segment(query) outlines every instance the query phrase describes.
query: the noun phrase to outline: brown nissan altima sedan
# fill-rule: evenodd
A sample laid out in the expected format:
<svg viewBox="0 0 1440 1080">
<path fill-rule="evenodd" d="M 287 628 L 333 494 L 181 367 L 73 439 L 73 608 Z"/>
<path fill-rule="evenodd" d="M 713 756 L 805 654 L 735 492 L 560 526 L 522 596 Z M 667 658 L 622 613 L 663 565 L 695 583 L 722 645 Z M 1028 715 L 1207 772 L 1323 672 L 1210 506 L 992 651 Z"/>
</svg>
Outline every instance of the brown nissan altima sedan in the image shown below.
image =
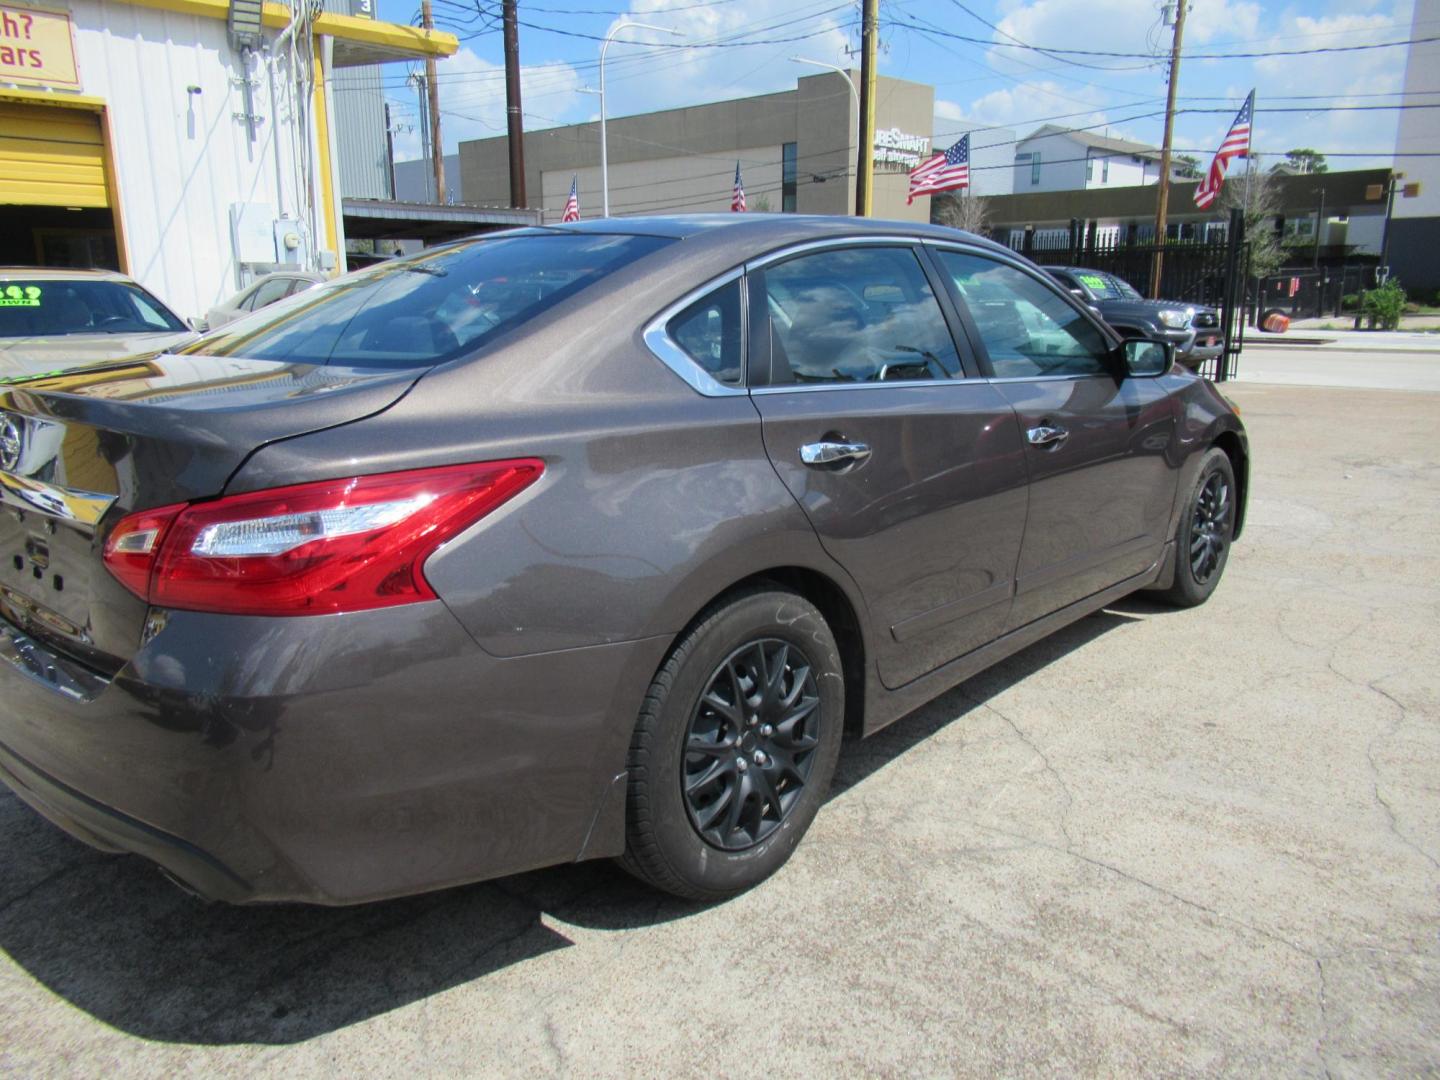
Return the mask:
<svg viewBox="0 0 1440 1080">
<path fill-rule="evenodd" d="M 850 219 L 726 215 L 598 221 L 501 233 L 430 249 L 305 291 L 174 352 L 0 385 L 0 778 L 37 811 L 95 847 L 141 853 L 195 892 L 222 900 L 347 903 L 427 890 L 562 862 L 611 856 L 654 885 L 691 898 L 724 898 L 781 867 L 821 807 L 846 733 L 862 737 L 1045 634 L 1141 588 L 1193 606 L 1215 589 L 1243 520 L 1249 457 L 1241 420 L 1210 383 L 1175 368 L 1167 343 L 1122 340 L 1025 259 L 974 236 L 941 228 Z"/>
</svg>

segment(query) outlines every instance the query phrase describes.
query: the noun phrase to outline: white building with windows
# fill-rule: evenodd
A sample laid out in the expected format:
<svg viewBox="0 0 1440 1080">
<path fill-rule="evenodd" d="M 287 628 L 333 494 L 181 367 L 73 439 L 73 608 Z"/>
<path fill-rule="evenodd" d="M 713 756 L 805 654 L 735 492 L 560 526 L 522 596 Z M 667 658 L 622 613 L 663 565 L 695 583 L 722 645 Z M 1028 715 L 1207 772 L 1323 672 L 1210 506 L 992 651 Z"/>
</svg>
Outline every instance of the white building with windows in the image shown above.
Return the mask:
<svg viewBox="0 0 1440 1080">
<path fill-rule="evenodd" d="M 1149 145 L 1086 131 L 1075 131 L 1048 124 L 1037 129 L 1015 145 L 1012 193 L 1086 190 L 1137 186 L 1157 182 L 1160 174 L 1160 150 Z"/>
</svg>

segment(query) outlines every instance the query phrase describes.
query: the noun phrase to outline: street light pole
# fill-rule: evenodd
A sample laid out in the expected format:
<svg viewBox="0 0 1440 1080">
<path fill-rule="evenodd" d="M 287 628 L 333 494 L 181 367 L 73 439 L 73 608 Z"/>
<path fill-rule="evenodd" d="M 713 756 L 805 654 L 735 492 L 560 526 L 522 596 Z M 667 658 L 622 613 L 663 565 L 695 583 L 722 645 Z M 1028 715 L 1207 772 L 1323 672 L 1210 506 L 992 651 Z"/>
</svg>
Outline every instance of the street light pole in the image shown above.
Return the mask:
<svg viewBox="0 0 1440 1080">
<path fill-rule="evenodd" d="M 836 65 L 803 57 L 797 55 L 789 58 L 792 63 L 809 65 L 827 69 L 839 74 L 845 79 L 850 91 L 856 111 L 857 123 L 857 130 L 860 123 L 860 95 L 858 87 L 848 71 L 841 67 Z M 857 176 L 861 165 L 858 138 L 857 134 L 857 158 L 856 162 Z"/>
<path fill-rule="evenodd" d="M 673 36 L 681 36 L 679 32 L 673 29 L 622 18 L 606 35 L 601 47 L 599 63 L 600 127 L 602 187 L 602 216 L 608 218 L 610 214 L 608 183 L 608 161 L 605 62 L 607 51 L 615 35 L 622 29 L 631 28 L 647 29 L 669 34 Z"/>
</svg>

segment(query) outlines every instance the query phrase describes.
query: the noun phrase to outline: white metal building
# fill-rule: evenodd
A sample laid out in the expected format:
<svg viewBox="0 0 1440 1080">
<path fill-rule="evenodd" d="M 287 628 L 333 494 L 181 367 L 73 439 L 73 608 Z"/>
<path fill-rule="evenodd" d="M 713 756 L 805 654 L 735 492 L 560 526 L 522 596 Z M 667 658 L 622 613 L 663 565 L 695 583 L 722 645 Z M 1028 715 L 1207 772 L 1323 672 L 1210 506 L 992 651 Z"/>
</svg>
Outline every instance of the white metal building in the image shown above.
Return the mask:
<svg viewBox="0 0 1440 1080">
<path fill-rule="evenodd" d="M 244 0 L 61 0 L 62 7 L 30 8 L 0 0 L 0 264 L 107 266 L 128 272 L 185 316 L 197 316 L 256 274 L 281 265 L 334 270 L 345 248 L 332 88 L 336 72 L 348 67 L 454 53 L 455 37 L 350 15 Z M 239 47 L 249 26 L 253 48 Z"/>
</svg>

